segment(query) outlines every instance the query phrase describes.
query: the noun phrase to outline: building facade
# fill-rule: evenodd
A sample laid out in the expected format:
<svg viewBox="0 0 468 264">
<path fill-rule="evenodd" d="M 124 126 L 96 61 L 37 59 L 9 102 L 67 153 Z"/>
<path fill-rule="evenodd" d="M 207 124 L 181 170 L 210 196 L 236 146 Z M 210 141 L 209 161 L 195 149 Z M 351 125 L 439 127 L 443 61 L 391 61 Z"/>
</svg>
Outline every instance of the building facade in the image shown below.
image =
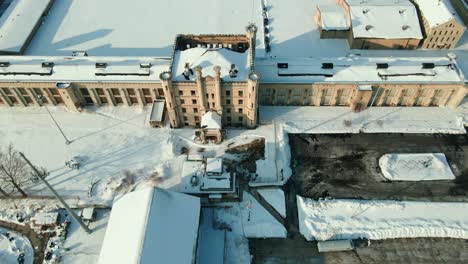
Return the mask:
<svg viewBox="0 0 468 264">
<path fill-rule="evenodd" d="M 429 49 L 451 49 L 455 48 L 466 29 L 465 25 L 459 17 L 449 0 L 415 0 L 414 2 L 418 9 L 422 22 L 422 26 L 425 37 L 421 45 L 422 48 Z"/>
</svg>

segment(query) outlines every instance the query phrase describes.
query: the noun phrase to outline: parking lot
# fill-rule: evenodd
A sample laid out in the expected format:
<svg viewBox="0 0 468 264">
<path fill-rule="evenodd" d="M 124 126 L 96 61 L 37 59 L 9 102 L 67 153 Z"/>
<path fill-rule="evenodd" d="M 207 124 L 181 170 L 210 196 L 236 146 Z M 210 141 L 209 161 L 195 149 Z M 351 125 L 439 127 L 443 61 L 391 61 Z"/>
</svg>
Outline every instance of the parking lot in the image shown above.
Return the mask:
<svg viewBox="0 0 468 264">
<path fill-rule="evenodd" d="M 466 155 L 468 148 L 468 139 L 466 135 L 399 134 L 356 134 L 318 135 L 290 134 L 289 138 L 291 147 L 294 184 L 299 195 L 316 199 L 322 197 L 345 198 L 417 200 L 446 201 L 468 201 L 468 159 Z M 386 179 L 381 172 L 378 161 L 381 156 L 390 153 L 444 153 L 456 178 L 455 180 L 392 182 Z"/>
</svg>

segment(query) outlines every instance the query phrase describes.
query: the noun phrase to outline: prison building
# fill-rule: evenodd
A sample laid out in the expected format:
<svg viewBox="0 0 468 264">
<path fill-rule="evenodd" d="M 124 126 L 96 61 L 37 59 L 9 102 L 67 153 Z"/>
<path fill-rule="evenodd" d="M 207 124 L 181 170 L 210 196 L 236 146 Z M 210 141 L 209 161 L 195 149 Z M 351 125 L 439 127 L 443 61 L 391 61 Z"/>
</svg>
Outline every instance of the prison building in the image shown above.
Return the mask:
<svg viewBox="0 0 468 264">
<path fill-rule="evenodd" d="M 317 8 L 315 17 L 318 27 L 320 34 L 320 38 L 325 39 L 332 38 L 336 38 L 347 39 L 349 34 L 350 26 L 350 20 L 349 15 L 346 11 L 343 6 L 339 5 L 318 5 Z"/>
<path fill-rule="evenodd" d="M 422 18 L 422 22 L 424 30 L 425 38 L 421 46 L 426 49 L 451 49 L 455 48 L 458 42 L 465 32 L 466 27 L 456 12 L 449 0 L 414 0 L 420 12 Z"/>
<path fill-rule="evenodd" d="M 408 0 L 371 0 L 367 1 L 355 0 L 338 0 L 338 4 L 342 5 L 349 17 L 351 29 L 349 30 L 348 37 L 350 48 L 355 49 L 414 49 L 418 47 L 420 42 L 423 38 L 415 6 Z"/>
<path fill-rule="evenodd" d="M 294 59 L 260 59 L 256 60 L 256 68 L 262 77 L 260 85 L 259 105 L 306 106 L 346 106 L 351 108 L 355 111 L 361 111 L 370 106 L 437 106 L 456 107 L 463 100 L 468 90 L 461 72 L 455 59 L 451 58 L 391 58 L 362 58 L 357 55 L 343 58 L 327 59 L 298 58 Z"/>
<path fill-rule="evenodd" d="M 245 35 L 181 35 L 177 36 L 171 61 L 170 71 L 163 72 L 160 77 L 165 95 L 169 118 L 172 127 L 192 126 L 199 127 L 203 115 L 210 111 L 215 111 L 222 116 L 223 126 L 239 126 L 254 128 L 257 124 L 257 100 L 259 76 L 254 69 L 255 45 L 257 28 L 251 24 Z"/>
</svg>

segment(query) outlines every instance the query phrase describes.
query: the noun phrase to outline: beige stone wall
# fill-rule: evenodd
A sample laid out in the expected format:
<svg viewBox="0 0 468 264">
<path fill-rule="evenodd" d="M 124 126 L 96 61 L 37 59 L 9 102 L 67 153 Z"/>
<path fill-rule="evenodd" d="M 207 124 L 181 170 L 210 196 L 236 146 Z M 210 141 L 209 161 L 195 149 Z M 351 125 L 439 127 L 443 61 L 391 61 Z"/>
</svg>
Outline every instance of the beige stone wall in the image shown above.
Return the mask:
<svg viewBox="0 0 468 264">
<path fill-rule="evenodd" d="M 458 42 L 463 35 L 465 31 L 465 27 L 455 20 L 449 21 L 443 24 L 436 27 L 430 28 L 426 20 L 423 17 L 423 23 L 425 31 L 426 36 L 422 44 L 422 48 L 429 49 L 451 49 L 455 48 Z"/>
<path fill-rule="evenodd" d="M 414 49 L 419 46 L 420 40 L 418 39 L 370 39 L 356 38 L 350 37 L 352 38 L 348 38 L 351 49 Z"/>
<path fill-rule="evenodd" d="M 314 106 L 350 106 L 356 110 L 364 110 L 372 101 L 374 106 L 441 106 L 456 107 L 460 103 L 467 93 L 468 88 L 461 84 L 451 85 L 453 84 L 378 84 L 372 85 L 372 93 L 359 91 L 357 84 L 318 84 L 260 84 L 259 101 L 260 105 L 290 105 L 299 106 L 303 105 Z M 355 109 L 357 105 L 359 109 Z"/>
</svg>

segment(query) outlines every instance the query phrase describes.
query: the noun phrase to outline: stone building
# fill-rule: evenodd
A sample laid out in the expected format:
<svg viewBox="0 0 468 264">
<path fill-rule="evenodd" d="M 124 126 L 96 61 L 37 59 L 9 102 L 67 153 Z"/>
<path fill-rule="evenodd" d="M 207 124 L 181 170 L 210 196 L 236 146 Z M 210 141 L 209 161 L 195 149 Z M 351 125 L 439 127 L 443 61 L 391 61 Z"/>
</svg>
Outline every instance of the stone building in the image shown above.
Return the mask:
<svg viewBox="0 0 468 264">
<path fill-rule="evenodd" d="M 418 47 L 422 37 L 421 30 L 415 6 L 408 0 L 393 1 L 383 0 L 372 0 L 368 1 L 352 0 L 338 0 L 336 5 L 323 5 L 317 7 L 316 19 L 321 33 L 321 38 L 347 38 L 351 49 L 414 49 Z"/>
<path fill-rule="evenodd" d="M 222 116 L 222 123 L 226 126 L 241 126 L 252 128 L 257 126 L 257 99 L 259 79 L 259 74 L 254 71 L 255 44 L 257 28 L 252 25 L 247 28 L 247 35 L 179 35 L 176 39 L 170 67 L 170 71 L 163 72 L 160 76 L 162 83 L 168 114 L 172 127 L 193 126 L 199 127 L 202 115 L 209 111 L 214 110 Z"/>
<path fill-rule="evenodd" d="M 439 106 L 456 107 L 463 100 L 468 90 L 462 73 L 455 59 L 451 58 L 396 58 L 362 58 L 356 56 L 324 60 L 301 58 L 294 59 L 256 60 L 256 69 L 263 76 L 260 84 L 259 105 L 324 106 L 349 106 L 355 111 L 363 110 L 370 106 Z"/>
<path fill-rule="evenodd" d="M 323 59 L 303 58 L 255 58 L 256 27 L 250 25 L 245 35 L 180 35 L 175 38 L 172 56 L 168 58 L 136 57 L 89 57 L 83 52 L 68 57 L 0 56 L 0 106 L 31 106 L 39 104 L 38 96 L 42 96 L 44 104 L 63 105 L 76 112 L 88 105 L 129 105 L 152 105 L 155 100 L 164 100 L 170 125 L 174 128 L 189 126 L 201 128 L 202 118 L 206 113 L 216 113 L 221 119 L 221 127 L 239 126 L 253 129 L 258 124 L 258 105 L 321 106 L 346 106 L 359 112 L 370 106 L 436 106 L 455 107 L 463 100 L 468 90 L 465 79 L 459 68 L 455 56 L 422 58 L 372 58 L 353 56 Z"/>
<path fill-rule="evenodd" d="M 414 0 L 414 1 L 420 12 L 425 38 L 421 46 L 426 49 L 450 49 L 455 48 L 458 42 L 463 35 L 466 29 L 464 24 L 457 14 L 449 0 Z"/>
</svg>

